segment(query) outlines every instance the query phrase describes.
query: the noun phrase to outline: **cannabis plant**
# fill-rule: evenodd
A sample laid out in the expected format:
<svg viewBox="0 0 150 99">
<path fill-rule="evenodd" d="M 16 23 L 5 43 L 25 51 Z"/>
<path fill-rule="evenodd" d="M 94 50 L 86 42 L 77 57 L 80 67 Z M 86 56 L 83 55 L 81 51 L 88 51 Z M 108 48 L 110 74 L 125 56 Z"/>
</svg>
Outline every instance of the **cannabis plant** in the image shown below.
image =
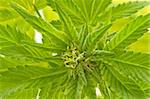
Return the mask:
<svg viewBox="0 0 150 99">
<path fill-rule="evenodd" d="M 0 28 L 0 98 L 3 99 L 95 99 L 99 98 L 104 99 L 148 99 L 150 96 L 150 56 L 148 53 L 134 52 L 127 47 L 143 36 L 143 34 L 147 32 L 150 25 L 150 14 L 139 16 L 134 14 L 145 6 L 150 4 L 149 2 L 131 2 L 115 5 L 109 0 L 47 0 L 47 5 L 51 6 L 54 11 L 58 13 L 60 20 L 56 21 L 48 22 L 41 17 L 40 13 L 36 9 L 36 13 L 30 13 L 24 8 L 18 4 L 14 3 L 11 3 L 11 7 L 31 25 L 32 25 L 34 29 L 42 34 L 42 43 L 36 43 L 32 37 L 31 37 L 16 26 L 10 25 L 1 25 Z M 129 19 L 118 31 L 111 32 L 110 30 L 115 21 L 122 18 Z M 99 89 L 99 95 L 96 95 L 96 89 Z"/>
</svg>

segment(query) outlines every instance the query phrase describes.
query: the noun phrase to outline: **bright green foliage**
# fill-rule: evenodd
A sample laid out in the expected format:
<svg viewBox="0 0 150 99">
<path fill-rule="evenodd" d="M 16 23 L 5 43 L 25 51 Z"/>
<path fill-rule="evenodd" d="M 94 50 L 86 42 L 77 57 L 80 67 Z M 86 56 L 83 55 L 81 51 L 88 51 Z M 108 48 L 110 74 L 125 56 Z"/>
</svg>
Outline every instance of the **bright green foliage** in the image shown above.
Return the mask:
<svg viewBox="0 0 150 99">
<path fill-rule="evenodd" d="M 131 22 L 126 25 L 122 30 L 117 33 L 119 34 L 116 34 L 112 40 L 107 45 L 106 43 L 106 48 L 108 48 L 108 50 L 114 50 L 118 48 L 118 49 L 122 48 L 123 49 L 129 45 L 134 42 L 146 32 L 147 32 L 147 28 L 149 28 L 150 24 L 150 15 L 146 15 L 144 16 L 140 16 L 135 19 Z"/>
<path fill-rule="evenodd" d="M 109 21 L 107 20 L 115 21 L 115 20 L 120 18 L 129 16 L 135 13 L 139 10 L 145 6 L 150 4 L 149 2 L 128 2 L 130 3 L 125 3 L 114 6 L 112 6 L 108 9 L 105 10 L 107 11 L 104 11 L 102 15 L 101 14 L 99 18 L 100 20 L 99 21 L 103 20 L 104 21 Z"/>
<path fill-rule="evenodd" d="M 19 3 L 18 4 L 14 3 L 11 6 L 18 15 L 22 16 L 23 20 L 29 23 L 33 28 L 41 33 L 43 37 L 43 43 L 41 44 L 35 43 L 33 37 L 29 37 L 26 32 L 21 30 L 18 26 L 4 25 L 0 25 L 0 98 L 5 99 L 35 99 L 39 96 L 39 99 L 97 99 L 95 87 L 100 89 L 102 99 L 146 99 L 150 98 L 150 55 L 146 53 L 134 52 L 128 50 L 128 46 L 135 42 L 147 32 L 150 25 L 150 15 L 138 16 L 133 15 L 139 10 L 150 3 L 148 2 L 131 2 L 118 5 L 111 4 L 111 0 L 47 0 L 47 4 L 49 5 L 58 13 L 60 20 L 56 21 L 48 22 L 41 17 L 30 13 L 25 8 L 25 6 Z M 109 32 L 109 30 L 113 24 L 114 21 L 120 18 L 124 18 L 132 16 L 132 17 L 121 30 L 114 33 Z M 16 14 L 13 15 L 9 17 L 15 17 Z M 8 14 L 5 10 L 4 13 Z"/>
</svg>

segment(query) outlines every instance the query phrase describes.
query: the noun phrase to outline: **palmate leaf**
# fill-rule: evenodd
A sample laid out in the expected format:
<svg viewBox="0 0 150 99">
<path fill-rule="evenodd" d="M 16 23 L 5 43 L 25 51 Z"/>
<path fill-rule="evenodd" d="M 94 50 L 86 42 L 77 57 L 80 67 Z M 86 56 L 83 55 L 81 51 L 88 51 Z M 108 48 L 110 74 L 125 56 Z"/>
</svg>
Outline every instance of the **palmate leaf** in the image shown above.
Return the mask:
<svg viewBox="0 0 150 99">
<path fill-rule="evenodd" d="M 109 88 L 112 92 L 111 94 L 113 95 L 113 93 L 119 94 L 117 95 L 121 97 L 119 98 L 130 98 L 128 99 L 132 98 L 130 99 L 134 98 L 141 99 L 139 98 L 147 99 L 146 95 L 147 93 L 147 87 L 146 90 L 141 88 L 139 83 L 135 83 L 137 82 L 133 79 L 129 77 L 127 77 L 122 73 L 119 71 L 114 67 L 112 66 L 114 65 L 106 65 L 104 66 L 108 69 L 104 72 L 106 73 L 103 75 L 106 81 L 107 84 L 108 82 Z M 146 83 L 144 82 L 140 83 L 142 84 Z M 109 98 L 111 97 L 113 96 L 109 96 Z M 121 92 L 120 90 L 121 88 Z"/>
<path fill-rule="evenodd" d="M 22 64 L 22 66 L 27 65 L 38 65 L 36 64 L 42 65 L 41 62 L 50 66 L 52 66 L 54 63 L 56 68 L 58 65 L 58 63 L 61 63 L 61 59 L 59 58 L 57 58 L 58 60 L 56 61 L 56 57 L 52 57 L 52 52 L 56 52 L 59 53 L 63 51 L 62 49 L 53 47 L 47 47 L 46 45 L 42 44 L 38 44 L 34 43 L 34 40 L 33 40 L 24 33 L 20 32 L 16 27 L 12 26 L 0 26 L 0 45 L 1 43 L 0 50 L 0 70 L 2 71 L 6 69 L 7 71 L 7 68 L 11 68 L 19 65 Z M 58 62 L 57 64 L 55 63 Z M 50 63 L 51 65 L 48 64 Z M 28 43 L 29 42 L 31 43 Z"/>
<path fill-rule="evenodd" d="M 39 17 L 39 18 L 34 16 L 30 14 L 20 7 L 14 4 L 12 6 L 21 16 L 22 14 L 22 18 L 23 16 L 27 22 L 28 22 L 35 28 L 42 33 L 43 33 L 47 36 L 51 37 L 53 43 L 54 42 L 56 42 L 52 44 L 55 46 L 64 47 L 67 45 L 68 45 L 68 41 L 67 37 L 68 38 L 66 34 L 63 32 L 58 30 L 49 23 L 48 23 Z"/>
<path fill-rule="evenodd" d="M 1 24 L 0 28 L 0 32 L 1 36 L 0 34 L 0 39 L 1 43 L 0 41 L 1 47 L 1 48 L 9 46 L 13 44 L 18 45 L 19 45 L 20 42 L 21 44 L 21 40 L 31 41 L 31 40 L 27 35 L 22 33 L 15 28 L 10 26 L 2 26 Z M 7 46 L 6 44 L 7 42 Z"/>
<path fill-rule="evenodd" d="M 82 77 L 78 76 L 77 79 L 79 80 L 77 80 L 73 78 L 67 78 L 65 79 L 64 77 L 64 82 L 63 81 L 59 82 L 57 82 L 49 87 L 43 87 L 40 94 L 41 98 L 42 99 L 48 99 L 50 97 L 53 99 L 80 99 L 85 98 L 90 99 L 92 97 L 94 99 L 96 99 L 95 89 L 96 85 L 97 84 L 95 80 L 93 80 L 92 76 L 88 75 L 88 78 L 84 78 L 87 79 L 88 83 L 87 82 L 86 86 L 83 80 L 84 77 L 83 78 L 83 74 L 85 77 L 86 73 L 85 76 L 83 72 L 81 74 L 79 73 L 81 76 L 82 74 Z M 62 84 L 60 85 L 62 86 L 56 84 L 60 84 L 58 83 L 64 83 Z M 57 87 L 58 86 L 60 87 Z"/>
<path fill-rule="evenodd" d="M 86 87 L 85 88 L 85 84 L 83 82 L 83 78 L 78 77 L 78 80 L 76 80 L 72 78 L 68 78 L 67 74 L 67 70 L 69 69 L 63 68 L 49 69 L 41 67 L 37 67 L 36 65 L 35 67 L 31 66 L 21 67 L 23 66 L 15 68 L 9 69 L 9 70 L 2 73 L 1 72 L 0 83 L 0 94 L 2 97 L 3 98 L 9 99 L 9 97 L 13 98 L 17 97 L 17 99 L 21 98 L 24 93 L 25 95 L 25 92 L 27 96 L 25 97 L 35 98 L 35 95 L 40 88 L 41 92 L 39 96 L 42 98 L 40 99 L 48 99 L 50 96 L 52 99 L 54 98 L 59 99 L 64 97 L 64 99 L 80 99 L 85 97 L 92 98 L 90 97 L 95 97 L 94 99 L 96 99 L 95 91 L 94 89 L 95 89 L 96 84 L 93 80 L 92 77 L 89 76 L 90 79 L 87 81 L 89 81 Z M 94 82 L 95 83 L 90 83 L 90 82 Z M 26 90 L 27 91 L 29 92 L 26 93 Z M 29 95 L 29 93 L 31 94 L 33 95 Z"/>
<path fill-rule="evenodd" d="M 109 50 L 122 49 L 126 48 L 127 47 L 132 43 L 133 43 L 139 39 L 142 35 L 148 31 L 148 29 L 146 28 L 150 27 L 150 14 L 149 14 L 145 16 L 140 16 L 136 18 L 136 19 L 129 23 L 112 38 L 111 41 L 106 44 L 105 49 Z"/>
<path fill-rule="evenodd" d="M 142 79 L 145 80 L 150 81 L 149 77 L 147 76 L 150 75 L 150 71 L 149 73 L 150 67 L 150 63 L 149 58 L 150 60 L 150 55 L 148 54 L 139 53 L 133 52 L 128 52 L 124 51 L 126 52 L 120 52 L 114 55 L 112 55 L 113 59 L 108 59 L 112 57 L 106 58 L 104 58 L 108 61 L 112 60 L 111 61 L 110 63 L 114 64 L 115 65 L 116 63 L 117 68 L 121 71 L 128 74 L 125 75 L 129 75 L 137 79 L 142 80 Z M 120 66 L 121 65 L 123 66 Z"/>
<path fill-rule="evenodd" d="M 79 83 L 77 81 L 73 80 L 68 80 L 71 82 L 66 82 L 67 84 L 67 86 L 65 86 L 65 89 L 62 85 L 59 89 L 57 86 L 60 86 L 58 82 L 58 85 L 57 84 L 57 83 L 52 85 L 49 87 L 43 87 L 42 90 L 43 90 L 40 95 L 41 97 L 41 99 L 49 99 L 50 96 L 52 99 L 72 99 L 70 98 L 74 99 L 78 99 L 82 97 L 76 95 L 79 95 L 76 93 L 80 91 L 81 88 L 82 90 L 82 86 L 78 86 Z"/>
<path fill-rule="evenodd" d="M 100 15 L 98 19 L 99 19 L 99 20 L 104 22 L 109 20 L 110 21 L 114 21 L 120 18 L 122 18 L 130 16 L 137 12 L 137 11 L 150 4 L 150 2 L 142 1 L 138 2 L 140 1 L 132 1 L 134 2 L 129 2 L 121 4 L 114 6 L 109 7 L 106 11 L 103 11 L 105 12 L 101 15 Z"/>
<path fill-rule="evenodd" d="M 22 42 L 22 40 L 31 41 L 32 41 L 27 35 L 22 33 L 14 27 L 8 26 L 0 26 L 0 46 L 1 44 L 0 49 L 1 47 L 0 52 L 0 53 L 5 55 L 12 54 L 16 54 L 17 57 L 17 54 L 21 54 L 28 55 L 33 53 L 31 53 L 26 51 L 26 47 L 25 49 Z"/>
<path fill-rule="evenodd" d="M 81 17 L 83 17 L 81 13 L 79 13 L 80 9 L 78 7 L 74 2 L 73 0 L 59 0 L 58 4 L 59 2 L 59 7 L 61 3 L 61 8 L 63 8 L 64 9 L 66 13 L 68 13 L 71 18 L 72 18 L 73 22 L 77 24 L 77 25 L 82 24 L 83 24 L 83 18 Z M 56 9 L 55 6 L 55 1 L 49 0 L 47 0 L 48 4 L 54 9 Z"/>
<path fill-rule="evenodd" d="M 88 24 L 93 24 L 98 14 L 102 13 L 102 11 L 106 8 L 108 8 L 106 7 L 110 4 L 111 0 L 106 0 L 108 1 L 104 0 L 91 0 L 87 2 L 86 0 L 75 0 L 75 3 L 80 7 L 81 11 L 82 13 L 83 11 L 84 18 Z"/>
<path fill-rule="evenodd" d="M 20 92 L 20 90 L 25 91 L 29 89 L 29 91 L 33 91 L 31 90 L 41 88 L 49 84 L 50 83 L 53 83 L 53 81 L 55 82 L 57 79 L 57 81 L 61 81 L 61 79 L 65 79 L 63 77 L 65 76 L 59 76 L 65 73 L 66 71 L 66 69 L 65 68 L 59 69 L 49 69 L 41 67 L 38 67 L 34 66 L 36 67 L 31 66 L 30 68 L 30 66 L 22 67 L 18 66 L 20 67 L 13 68 L 8 70 L 8 71 L 1 73 L 0 84 L 0 94 L 2 97 L 5 96 L 13 95 L 15 92 L 15 94 Z M 49 82 L 49 83 L 45 83 L 45 82 Z M 54 77 L 58 76 L 57 77 L 57 78 Z M 54 80 L 52 79 L 56 79 Z M 21 95 L 20 97 L 22 97 Z M 33 96 L 32 98 L 34 98 Z"/>
<path fill-rule="evenodd" d="M 11 8 L 10 3 L 15 2 L 21 5 L 25 8 L 27 8 L 27 10 L 31 13 L 35 12 L 35 9 L 33 8 L 33 4 L 36 5 L 37 9 L 40 9 L 46 6 L 46 0 L 43 0 L 42 2 L 39 0 L 25 0 L 27 1 L 21 0 L 10 0 L 8 1 L 4 0 L 0 0 L 0 24 L 4 25 L 4 24 L 8 25 L 7 24 L 11 25 L 9 24 L 13 25 L 18 26 L 18 29 L 19 27 L 21 31 L 25 31 L 26 33 L 27 34 L 31 36 L 29 37 L 33 37 L 33 29 L 30 24 L 29 24 L 21 17 L 20 16 L 20 15 L 15 12 L 17 11 L 15 11 Z"/>
<path fill-rule="evenodd" d="M 115 92 L 118 93 L 122 94 L 121 96 L 125 98 L 125 97 L 132 98 L 136 98 L 134 97 L 141 99 L 139 98 L 148 99 L 144 96 L 149 96 L 149 93 L 147 93 L 150 89 L 149 85 L 150 81 L 149 77 L 150 73 L 149 71 L 150 69 L 150 63 L 149 58 L 150 60 L 150 56 L 149 54 L 145 54 L 139 53 L 122 51 L 121 53 L 119 50 L 119 52 L 112 54 L 105 54 L 104 56 L 97 54 L 99 58 L 95 59 L 98 61 L 98 60 L 105 63 L 106 64 L 101 65 L 100 68 L 102 74 L 104 78 L 104 82 L 108 83 L 112 91 L 111 94 Z M 123 89 L 122 90 L 120 93 L 119 89 Z M 143 84 L 143 86 L 140 85 Z M 112 97 L 111 95 L 110 97 Z M 126 95 L 123 95 L 124 94 Z"/>
<path fill-rule="evenodd" d="M 83 23 L 87 23 L 89 26 L 90 24 L 93 25 L 97 23 L 97 17 L 101 12 L 102 14 L 102 11 L 106 9 L 111 2 L 111 0 L 88 0 L 88 3 L 87 0 L 53 0 L 55 1 L 51 0 L 47 0 L 49 4 L 49 5 L 55 9 L 56 9 L 54 4 L 55 2 L 69 15 L 77 27 L 80 27 L 78 26 L 85 24 Z"/>
<path fill-rule="evenodd" d="M 129 16 L 135 13 L 140 9 L 141 9 L 146 6 L 150 4 L 150 2 L 142 1 L 144 2 L 140 1 L 142 2 L 134 1 L 136 2 L 132 2 L 120 4 L 117 6 L 112 8 L 112 14 L 113 12 L 112 20 L 116 20 L 116 19 Z"/>
<path fill-rule="evenodd" d="M 7 26 L 0 26 L 0 46 L 1 44 L 0 49 L 0 54 L 7 55 L 17 56 L 28 57 L 40 56 L 45 53 L 47 53 L 44 55 L 48 54 L 48 52 L 42 52 L 42 50 L 40 49 L 35 48 L 31 46 L 29 46 L 23 41 L 29 42 L 34 44 L 34 40 L 33 40 L 24 33 L 20 32 L 20 29 L 19 31 L 16 27 L 12 26 L 9 26 L 9 25 Z M 50 51 L 49 49 L 49 52 L 52 50 L 52 47 Z"/>
</svg>

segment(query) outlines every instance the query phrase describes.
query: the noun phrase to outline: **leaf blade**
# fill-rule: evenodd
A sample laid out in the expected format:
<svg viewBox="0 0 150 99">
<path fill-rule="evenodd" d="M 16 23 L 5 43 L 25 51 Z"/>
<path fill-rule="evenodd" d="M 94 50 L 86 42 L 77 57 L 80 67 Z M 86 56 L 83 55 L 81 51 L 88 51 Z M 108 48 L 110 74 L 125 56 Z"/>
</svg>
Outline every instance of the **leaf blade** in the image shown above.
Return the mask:
<svg viewBox="0 0 150 99">
<path fill-rule="evenodd" d="M 41 67 L 36 67 L 28 66 L 24 67 L 20 66 L 18 67 L 9 69 L 8 71 L 1 73 L 0 80 L 0 89 L 1 87 L 0 92 L 1 96 L 6 96 L 14 93 L 18 90 L 23 89 L 21 90 L 33 88 L 34 89 L 39 88 L 43 86 L 45 86 L 45 85 L 41 83 L 44 83 L 46 81 L 54 82 L 52 80 L 53 78 L 57 76 L 60 77 L 60 75 L 64 74 L 66 71 L 67 70 L 63 68 L 55 69 L 49 69 Z"/>
<path fill-rule="evenodd" d="M 115 50 L 121 48 L 119 49 L 124 49 L 132 43 L 133 43 L 138 39 L 145 33 L 149 30 L 146 29 L 150 26 L 150 14 L 147 15 L 143 16 L 141 16 L 137 17 L 137 18 L 128 24 L 118 33 L 113 37 L 111 41 L 107 43 L 104 49 L 111 50 Z"/>
<path fill-rule="evenodd" d="M 41 33 L 45 32 L 47 36 L 50 36 L 55 43 L 54 44 L 58 42 L 60 43 L 61 44 L 60 45 L 64 45 L 65 46 L 68 45 L 68 38 L 64 32 L 58 30 L 50 24 L 47 23 L 47 22 L 40 18 L 38 18 L 30 14 L 20 7 L 18 5 L 14 4 L 12 6 L 13 10 L 14 9 L 23 17 L 24 17 L 25 20 L 29 23 L 35 28 L 41 32 Z M 58 47 L 59 44 L 57 45 Z M 64 46 L 62 46 L 60 46 L 62 47 Z"/>
</svg>

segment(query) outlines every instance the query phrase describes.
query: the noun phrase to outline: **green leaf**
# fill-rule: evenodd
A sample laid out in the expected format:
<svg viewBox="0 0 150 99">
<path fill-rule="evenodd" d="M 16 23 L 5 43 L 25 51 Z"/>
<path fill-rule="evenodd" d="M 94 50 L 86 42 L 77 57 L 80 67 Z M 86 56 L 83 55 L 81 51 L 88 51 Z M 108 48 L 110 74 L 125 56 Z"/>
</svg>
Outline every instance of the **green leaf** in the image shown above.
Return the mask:
<svg viewBox="0 0 150 99">
<path fill-rule="evenodd" d="M 132 1 L 134 2 L 129 2 L 120 4 L 116 6 L 113 6 L 108 9 L 107 8 L 101 16 L 100 14 L 99 20 L 102 21 L 100 20 L 105 21 L 109 21 L 107 20 L 113 21 L 118 20 L 116 19 L 127 17 L 132 15 L 139 11 L 141 9 L 148 5 L 150 5 L 150 2 L 142 1 Z M 108 18 L 109 16 L 110 18 L 111 19 Z"/>
<path fill-rule="evenodd" d="M 86 24 L 82 26 L 79 32 L 79 43 L 80 41 L 79 46 L 81 49 L 83 45 L 88 34 L 88 28 Z"/>
<path fill-rule="evenodd" d="M 59 67 L 58 64 L 61 63 L 59 57 L 59 61 L 55 61 L 53 60 L 56 60 L 56 57 L 53 57 L 52 54 L 54 52 L 61 52 L 63 51 L 58 48 L 46 47 L 43 45 L 34 44 L 34 41 L 31 39 L 25 34 L 19 31 L 16 27 L 12 26 L 13 27 L 7 26 L 0 26 L 0 42 L 1 46 L 0 51 L 0 55 L 3 55 L 1 56 L 0 57 L 0 61 L 3 61 L 1 62 L 0 63 L 0 71 L 2 71 L 7 70 L 8 66 L 10 68 L 17 66 L 21 64 L 22 66 L 27 65 L 40 65 L 48 67 L 49 66 L 48 62 L 49 64 L 50 62 L 50 66 L 54 65 L 56 65 L 52 67 Z M 45 62 L 46 65 L 41 64 L 41 62 Z M 25 41 L 28 42 L 30 42 L 30 44 L 25 43 Z M 57 64 L 55 63 L 57 62 Z"/>
<path fill-rule="evenodd" d="M 112 0 L 89 0 L 91 1 L 91 5 L 90 3 L 89 1 L 89 3 L 91 6 L 90 7 L 87 11 L 89 11 L 91 8 L 90 15 L 91 24 L 95 24 L 99 21 L 97 21 L 97 16 L 103 13 L 104 10 L 108 8 L 107 7 L 111 4 Z M 88 4 L 87 7 L 89 7 Z"/>
<path fill-rule="evenodd" d="M 124 51 L 126 52 L 119 52 L 115 54 L 111 55 L 113 56 L 106 59 L 107 58 L 103 58 L 105 59 L 111 63 L 112 64 L 116 65 L 117 68 L 121 71 L 125 73 L 127 74 L 125 75 L 129 75 L 135 78 L 136 79 L 140 80 L 144 79 L 145 80 L 150 81 L 149 78 L 150 72 L 149 74 L 150 67 L 150 63 L 149 58 L 150 60 L 150 55 L 148 54 L 139 53 L 133 52 L 128 52 Z M 140 76 L 139 74 L 140 72 Z"/>
<path fill-rule="evenodd" d="M 1 48 L 9 46 L 12 46 L 13 44 L 16 45 L 21 45 L 22 40 L 31 41 L 31 40 L 27 35 L 22 33 L 18 30 L 17 31 L 16 27 L 12 27 L 7 25 L 8 26 L 4 26 L 0 25 L 0 40 Z"/>
<path fill-rule="evenodd" d="M 143 97 L 147 97 L 150 95 L 147 93 L 150 89 L 149 86 L 148 88 L 150 81 L 149 77 L 150 73 L 149 71 L 150 69 L 150 63 L 149 58 L 150 60 L 150 56 L 149 54 L 145 54 L 139 53 L 122 51 L 122 52 L 119 51 L 115 53 L 107 55 L 101 53 L 101 55 L 97 54 L 98 57 L 95 60 L 105 63 L 102 65 L 100 65 L 100 69 L 103 77 L 104 77 L 104 82 L 108 84 L 110 88 L 109 89 L 112 95 L 116 93 L 117 95 L 118 93 L 122 96 L 120 97 L 138 97 L 136 98 L 140 97 L 146 99 Z M 140 85 L 143 84 L 143 86 Z M 126 95 L 123 95 L 124 94 Z"/>
<path fill-rule="evenodd" d="M 41 50 L 45 51 L 58 52 L 59 53 L 64 51 L 65 50 L 55 47 L 51 47 L 45 44 L 40 44 L 36 43 L 26 42 L 24 40 L 24 45 L 28 45 L 32 47 L 34 47 Z"/>
<path fill-rule="evenodd" d="M 42 33 L 43 33 L 44 31 L 45 35 L 49 36 L 54 43 L 52 43 L 56 46 L 59 46 L 64 48 L 64 46 L 68 45 L 68 41 L 67 37 L 68 38 L 64 32 L 58 30 L 49 23 L 48 23 L 42 19 L 40 18 L 38 18 L 30 14 L 20 7 L 14 4 L 12 6 L 23 18 L 24 16 L 24 19 L 28 22 L 35 28 Z"/>
<path fill-rule="evenodd" d="M 24 45 L 26 44 L 22 41 L 32 42 L 30 43 L 34 42 L 33 40 L 24 33 L 20 32 L 16 27 L 12 26 L 2 26 L 1 24 L 0 29 L 0 45 L 1 43 L 0 50 L 0 54 L 5 55 L 7 55 L 8 57 L 8 55 L 17 57 L 20 56 L 25 57 L 42 56 L 40 55 L 46 53 L 44 52 L 43 52 L 38 49 L 31 46 Z M 46 54 L 48 54 L 47 51 Z"/>
<path fill-rule="evenodd" d="M 60 18 L 63 22 L 65 26 L 64 28 L 66 29 L 64 29 L 69 36 L 72 40 L 72 42 L 77 42 L 78 44 L 78 33 L 72 21 L 71 22 L 71 18 L 62 10 L 60 6 L 56 3 L 56 5 L 57 11 L 60 17 Z"/>
<path fill-rule="evenodd" d="M 97 31 L 96 29 L 93 33 L 89 33 L 85 39 L 84 43 L 82 47 L 84 48 L 82 49 L 88 49 L 86 50 L 91 51 L 95 49 L 96 47 L 96 46 L 102 38 L 108 29 L 110 28 L 111 24 L 109 24 L 107 25 L 101 26 Z"/>
<path fill-rule="evenodd" d="M 17 53 L 15 54 L 19 53 L 17 54 L 21 53 L 25 55 L 28 55 L 32 53 L 28 53 L 25 49 L 23 45 L 22 40 L 25 40 L 31 42 L 29 41 L 33 42 L 32 41 L 27 35 L 22 33 L 18 30 L 17 31 L 16 27 L 6 26 L 2 26 L 1 24 L 0 29 L 0 46 L 1 44 L 0 48 L 0 52 L 1 54 L 14 53 L 12 54 Z"/>
<path fill-rule="evenodd" d="M 148 5 L 150 5 L 150 2 L 145 2 L 147 1 L 143 2 L 145 1 L 134 1 L 136 2 L 131 2 L 120 4 L 115 7 L 112 8 L 112 12 L 113 16 L 112 15 L 112 20 L 115 20 L 120 18 L 129 16 L 135 13 L 139 10 L 143 8 Z"/>
<path fill-rule="evenodd" d="M 106 82 L 107 83 L 110 85 L 110 91 L 111 89 L 113 93 L 114 92 L 120 95 L 120 97 L 125 98 L 144 98 L 144 99 L 149 96 L 145 95 L 147 94 L 146 90 L 141 88 L 140 84 L 138 82 L 131 78 L 126 76 L 126 75 L 121 72 L 113 65 L 105 65 L 106 70 L 105 71 L 103 75 Z"/>
<path fill-rule="evenodd" d="M 2 71 L 2 72 L 8 69 L 9 68 L 15 67 L 21 64 L 23 65 L 21 66 L 24 66 L 28 64 L 33 64 L 34 62 L 30 59 L 24 57 L 20 58 L 21 57 L 17 58 L 19 57 L 4 56 L 5 55 L 1 56 L 0 57 L 0 71 Z"/>
<path fill-rule="evenodd" d="M 81 14 L 82 12 L 81 11 L 77 4 L 72 0 L 56 0 L 58 1 L 47 0 L 49 5 L 55 10 L 57 11 L 55 5 L 55 3 L 59 4 L 60 7 L 64 9 L 63 10 L 71 17 L 71 20 L 74 21 L 72 22 L 76 24 L 76 26 L 80 25 L 84 23 L 83 20 L 83 15 Z M 80 11 L 81 13 L 79 13 Z"/>
<path fill-rule="evenodd" d="M 97 82 L 94 78 L 93 75 L 89 74 L 91 75 L 87 74 L 86 74 L 88 79 L 87 80 L 87 86 L 86 86 L 82 89 L 84 90 L 83 93 L 83 97 L 89 99 L 97 99 L 96 95 L 95 91 L 96 92 L 95 88 L 97 87 Z"/>
<path fill-rule="evenodd" d="M 47 82 L 51 83 L 56 80 L 59 81 L 61 77 L 60 76 L 64 74 L 66 71 L 66 69 L 64 68 L 50 69 L 34 66 L 35 67 L 30 66 L 26 66 L 26 67 L 19 66 L 19 67 L 9 69 L 8 71 L 1 73 L 0 80 L 0 95 L 3 96 L 8 96 L 14 93 L 19 92 L 19 90 L 34 89 L 40 88 L 45 86 L 49 83 L 44 83 Z M 57 79 L 54 78 L 57 76 Z"/>
<path fill-rule="evenodd" d="M 101 14 L 102 12 L 105 8 L 108 8 L 106 7 L 110 4 L 111 0 L 106 0 L 108 1 L 104 0 L 89 0 L 88 2 L 85 0 L 77 0 L 75 1 L 76 3 L 80 8 L 82 13 L 83 13 L 84 17 L 85 23 L 89 24 L 93 24 L 98 14 L 99 16 L 100 12 Z"/>
<path fill-rule="evenodd" d="M 68 82 L 66 87 L 65 85 L 64 96 L 65 94 L 67 98 L 70 99 L 70 98 L 75 99 L 82 99 L 82 93 L 84 93 L 84 89 L 83 91 L 84 86 L 80 77 L 79 76 L 76 80 L 72 79 L 68 80 L 70 82 Z"/>
<path fill-rule="evenodd" d="M 150 24 L 150 15 L 148 14 L 149 15 L 141 16 L 137 17 L 136 19 L 129 23 L 121 30 L 112 38 L 110 42 L 107 43 L 105 49 L 110 50 L 122 49 L 126 48 L 131 44 L 138 40 L 141 36 L 148 31 L 147 28 L 149 28 Z"/>
<path fill-rule="evenodd" d="M 58 1 L 47 0 L 51 7 L 53 7 L 55 9 L 58 7 L 55 7 L 54 2 L 55 2 L 68 14 L 76 25 L 77 27 L 86 23 L 89 25 L 94 25 L 97 23 L 97 19 L 96 21 L 98 15 L 101 13 L 102 13 L 103 10 L 108 7 L 108 6 L 111 2 L 111 0 L 88 0 L 88 2 L 85 0 L 56 0 Z"/>
</svg>

